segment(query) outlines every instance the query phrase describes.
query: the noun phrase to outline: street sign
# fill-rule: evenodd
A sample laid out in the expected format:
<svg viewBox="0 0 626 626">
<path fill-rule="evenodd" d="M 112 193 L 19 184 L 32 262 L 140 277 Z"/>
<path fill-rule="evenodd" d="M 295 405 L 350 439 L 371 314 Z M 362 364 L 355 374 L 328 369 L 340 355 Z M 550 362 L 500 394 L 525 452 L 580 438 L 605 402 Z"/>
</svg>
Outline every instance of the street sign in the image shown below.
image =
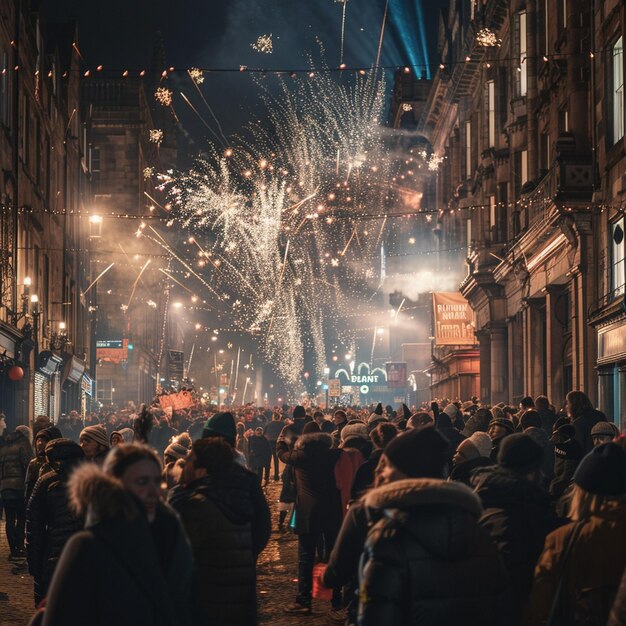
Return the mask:
<svg viewBox="0 0 626 626">
<path fill-rule="evenodd" d="M 341 393 L 341 383 L 340 379 L 329 379 L 328 384 L 328 391 L 330 397 L 340 397 Z"/>
</svg>

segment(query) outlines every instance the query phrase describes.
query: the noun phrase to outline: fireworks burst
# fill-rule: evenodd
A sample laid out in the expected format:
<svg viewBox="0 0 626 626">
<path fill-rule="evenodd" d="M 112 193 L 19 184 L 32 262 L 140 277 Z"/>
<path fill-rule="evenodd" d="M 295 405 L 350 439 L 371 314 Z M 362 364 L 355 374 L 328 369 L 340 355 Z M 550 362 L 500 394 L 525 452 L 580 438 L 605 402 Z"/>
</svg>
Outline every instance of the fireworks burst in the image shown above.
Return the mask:
<svg viewBox="0 0 626 626">
<path fill-rule="evenodd" d="M 164 134 L 161 129 L 151 129 L 149 132 L 149 141 L 159 146 L 160 146 L 163 140 Z"/>
<path fill-rule="evenodd" d="M 413 105 L 410 103 L 406 103 L 406 102 L 402 104 L 402 110 L 405 112 L 409 112 L 413 110 Z"/>
<path fill-rule="evenodd" d="M 273 54 L 273 45 L 272 34 L 265 34 L 258 37 L 256 41 L 251 44 L 251 47 L 256 51 L 262 53 L 269 54 Z"/>
<path fill-rule="evenodd" d="M 144 180 L 148 180 L 152 178 L 155 174 L 155 170 L 153 166 L 148 166 L 143 169 L 143 174 Z"/>
<path fill-rule="evenodd" d="M 194 82 L 198 85 L 202 84 L 204 81 L 203 71 L 197 68 L 191 68 L 189 71 L 189 75 Z"/>
<path fill-rule="evenodd" d="M 167 107 L 171 106 L 172 102 L 172 95 L 173 97 L 172 91 L 164 87 L 158 87 L 155 92 L 154 96 L 157 102 L 163 106 Z"/>
</svg>

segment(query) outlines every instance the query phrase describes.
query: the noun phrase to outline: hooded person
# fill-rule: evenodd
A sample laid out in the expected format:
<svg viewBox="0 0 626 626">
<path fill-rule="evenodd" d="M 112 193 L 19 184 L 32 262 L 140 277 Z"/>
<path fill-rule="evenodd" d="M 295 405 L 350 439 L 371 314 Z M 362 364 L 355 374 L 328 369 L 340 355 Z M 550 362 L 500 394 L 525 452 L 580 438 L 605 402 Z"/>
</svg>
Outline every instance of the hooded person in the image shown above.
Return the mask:
<svg viewBox="0 0 626 626">
<path fill-rule="evenodd" d="M 472 436 L 462 441 L 457 448 L 452 460 L 452 470 L 450 474 L 450 480 L 463 483 L 470 487 L 473 474 L 477 470 L 481 468 L 490 466 L 493 464 L 490 458 L 492 446 L 491 438 L 486 433 L 480 432 L 475 432 Z"/>
<path fill-rule="evenodd" d="M 56 437 L 47 443 L 44 452 L 48 471 L 42 475 L 35 487 L 27 507 L 26 528 L 26 547 L 29 572 L 34 579 L 35 606 L 45 597 L 56 566 L 65 545 L 71 536 L 82 529 L 82 524 L 70 506 L 67 485 L 71 473 L 84 459 L 84 452 L 78 444 L 67 438 Z"/>
<path fill-rule="evenodd" d="M 626 534 L 626 451 L 614 442 L 595 447 L 583 458 L 575 473 L 569 516 L 572 521 L 549 534 L 535 570 L 534 582 L 525 617 L 525 625 L 545 624 L 551 615 L 556 615 L 559 624 L 606 624 L 626 563 L 626 543 L 623 539 Z"/>
<path fill-rule="evenodd" d="M 186 456 L 191 448 L 192 444 L 191 438 L 188 433 L 182 433 L 176 436 L 164 451 L 164 461 L 163 476 L 165 480 L 167 488 L 171 489 L 179 483 L 182 473 Z"/>
<path fill-rule="evenodd" d="M 444 426 L 440 426 L 440 421 L 444 414 L 448 417 L 451 424 L 456 430 L 460 432 L 465 428 L 465 424 L 462 412 L 455 403 L 450 403 L 445 408 L 437 417 L 436 423 L 436 427 L 441 430 L 442 427 L 449 428 L 446 421 Z"/>
<path fill-rule="evenodd" d="M 111 448 L 117 445 L 124 443 L 133 443 L 134 439 L 134 433 L 133 429 L 127 427 L 112 432 L 109 438 Z"/>
<path fill-rule="evenodd" d="M 177 626 L 179 621 L 170 598 L 167 584 L 146 516 L 137 502 L 119 479 L 107 474 L 94 463 L 87 463 L 75 470 L 69 479 L 67 488 L 71 505 L 77 517 L 85 520 L 84 529 L 72 535 L 67 542 L 59 559 L 48 591 L 43 619 L 43 626 L 111 626 L 134 626 L 138 624 L 149 624 L 153 626 Z"/>
<path fill-rule="evenodd" d="M 531 588 L 534 568 L 542 548 L 547 533 L 556 525 L 553 518 L 549 494 L 540 486 L 543 449 L 528 435 L 520 433 L 510 435 L 503 440 L 498 455 L 498 464 L 475 472 L 471 482 L 475 492 L 482 502 L 484 511 L 479 524 L 488 531 L 498 548 L 510 578 L 515 614 L 519 614 Z"/>
<path fill-rule="evenodd" d="M 479 408 L 469 418 L 465 423 L 465 426 L 461 433 L 464 437 L 470 437 L 475 432 L 487 432 L 489 428 L 489 425 L 493 418 L 491 412 L 485 408 Z"/>
<path fill-rule="evenodd" d="M 378 626 L 430 624 L 504 624 L 509 616 L 507 602 L 508 580 L 496 547 L 478 523 L 482 508 L 479 500 L 466 485 L 442 480 L 448 446 L 446 440 L 434 429 L 425 429 L 398 436 L 388 445 L 383 456 L 385 466 L 380 475 L 379 486 L 364 496 L 363 505 L 371 524 L 366 540 L 359 570 L 359 593 L 358 624 L 365 626 Z"/>
<path fill-rule="evenodd" d="M 341 433 L 341 442 L 339 447 L 341 451 L 334 468 L 336 484 L 341 493 L 342 511 L 345 516 L 351 495 L 351 489 L 358 470 L 370 455 L 372 447 L 367 425 L 360 421 L 356 421 L 345 426 Z"/>
<path fill-rule="evenodd" d="M 25 483 L 26 505 L 40 476 L 51 470 L 46 460 L 45 452 L 46 444 L 52 440 L 62 438 L 62 433 L 55 425 L 50 427 L 39 430 L 35 436 L 34 447 L 35 457 L 29 463 L 26 474 Z"/>
<path fill-rule="evenodd" d="M 293 422 L 287 425 L 282 429 L 278 438 L 286 442 L 289 446 L 293 446 L 300 435 L 301 435 L 306 423 L 306 411 L 304 407 L 299 405 L 294 408 L 293 415 Z"/>
<path fill-rule="evenodd" d="M 489 423 L 488 433 L 492 440 L 492 450 L 490 456 L 491 460 L 495 463 L 497 461 L 500 447 L 505 438 L 516 432 L 513 423 L 509 420 L 505 418 L 497 418 L 491 420 Z"/>
<path fill-rule="evenodd" d="M 94 462 L 100 465 L 102 464 L 110 448 L 110 439 L 104 426 L 100 425 L 92 425 L 82 429 L 79 439 L 79 443 L 85 454 L 86 459 L 91 462 Z"/>
</svg>

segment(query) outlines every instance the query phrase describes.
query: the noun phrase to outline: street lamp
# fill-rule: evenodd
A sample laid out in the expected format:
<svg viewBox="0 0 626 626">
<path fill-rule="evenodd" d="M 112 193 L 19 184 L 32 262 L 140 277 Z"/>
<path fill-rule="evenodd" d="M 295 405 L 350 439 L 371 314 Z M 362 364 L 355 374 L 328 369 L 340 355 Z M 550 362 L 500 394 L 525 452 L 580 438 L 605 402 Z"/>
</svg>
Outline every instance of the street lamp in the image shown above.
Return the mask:
<svg viewBox="0 0 626 626">
<path fill-rule="evenodd" d="M 91 215 L 89 218 L 89 239 L 96 239 L 101 238 L 101 234 L 103 218 L 99 215 Z"/>
</svg>

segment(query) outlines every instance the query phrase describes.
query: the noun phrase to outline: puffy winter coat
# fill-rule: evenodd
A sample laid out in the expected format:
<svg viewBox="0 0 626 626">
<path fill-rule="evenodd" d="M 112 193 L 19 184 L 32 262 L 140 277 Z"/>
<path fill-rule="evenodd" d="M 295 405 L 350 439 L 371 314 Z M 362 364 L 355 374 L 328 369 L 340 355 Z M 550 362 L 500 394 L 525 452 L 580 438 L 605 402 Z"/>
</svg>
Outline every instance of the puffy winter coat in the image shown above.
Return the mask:
<svg viewBox="0 0 626 626">
<path fill-rule="evenodd" d="M 472 484 L 477 495 L 481 500 L 484 511 L 479 524 L 488 532 L 500 551 L 512 585 L 513 599 L 517 601 L 517 607 L 521 606 L 530 591 L 535 565 L 543 547 L 546 535 L 554 526 L 549 494 L 538 485 L 528 480 L 522 475 L 499 466 L 493 466 L 475 472 L 472 479 Z"/>
<path fill-rule="evenodd" d="M 73 535 L 67 543 L 59 560 L 49 589 L 43 621 L 43 626 L 134 626 L 179 626 L 179 620 L 174 610 L 169 591 L 147 520 L 137 507 L 133 499 L 117 480 L 106 474 L 94 464 L 88 462 L 74 472 L 69 482 L 70 500 L 82 510 L 87 511 L 87 521 L 85 529 Z"/>
<path fill-rule="evenodd" d="M 332 437 L 324 433 L 313 433 L 300 436 L 291 452 L 282 438 L 277 441 L 277 451 L 279 459 L 284 463 L 291 465 L 294 469 L 296 489 L 296 522 L 295 533 L 302 534 L 330 531 L 338 532 L 342 519 L 342 507 L 339 489 L 337 488 L 334 467 L 341 453 L 340 449 L 332 448 Z"/>
<path fill-rule="evenodd" d="M 251 435 L 248 440 L 248 445 L 249 465 L 251 470 L 256 470 L 267 466 L 271 463 L 272 450 L 268 439 L 264 436 Z"/>
<path fill-rule="evenodd" d="M 35 487 L 27 509 L 26 532 L 26 543 L 29 572 L 35 579 L 35 592 L 36 600 L 45 597 L 46 592 L 63 548 L 71 536 L 82 529 L 82 523 L 70 506 L 67 485 L 70 473 L 85 456 L 79 445 L 68 439 L 55 439 L 46 446 L 46 453 L 49 457 L 54 469 L 41 477 Z"/>
<path fill-rule="evenodd" d="M 27 470 L 25 481 L 25 488 L 26 504 L 28 502 L 35 486 L 40 477 L 52 469 L 48 464 L 45 455 L 45 450 L 30 460 Z M 50 427 L 41 429 L 35 436 L 35 444 L 38 439 L 43 439 L 47 445 L 50 440 L 62 438 L 62 433 L 55 425 Z"/>
<path fill-rule="evenodd" d="M 408 479 L 395 482 L 373 490 L 366 495 L 364 501 L 372 517 L 381 516 L 368 534 L 360 570 L 360 598 L 358 624 L 362 626 L 450 626 L 455 624 L 485 626 L 509 624 L 508 577 L 496 548 L 486 532 L 477 524 L 482 511 L 479 499 L 465 485 L 436 479 Z"/>
<path fill-rule="evenodd" d="M 222 626 L 248 626 L 256 623 L 256 558 L 268 541 L 271 530 L 269 509 L 255 475 L 234 463 L 232 468 L 224 474 L 205 477 L 174 489 L 170 501 L 171 505 L 179 514 L 191 543 L 194 559 L 194 583 L 195 617 L 194 624 Z"/>
<path fill-rule="evenodd" d="M 5 443 L 0 449 L 0 493 L 6 490 L 14 492 L 18 492 L 23 495 L 25 491 L 25 480 L 27 468 L 32 456 L 32 450 L 29 440 L 21 433 L 18 431 L 5 436 Z"/>
<path fill-rule="evenodd" d="M 526 626 L 541 626 L 546 624 L 559 583 L 562 578 L 561 601 L 557 609 L 558 626 L 606 625 L 612 604 L 617 592 L 626 562 L 626 506 L 588 518 L 580 523 L 571 523 L 561 527 L 549 534 L 535 571 L 535 578 L 525 618 Z M 567 563 L 562 567 L 562 556 L 568 541 L 578 524 L 578 535 L 573 544 Z"/>
</svg>

